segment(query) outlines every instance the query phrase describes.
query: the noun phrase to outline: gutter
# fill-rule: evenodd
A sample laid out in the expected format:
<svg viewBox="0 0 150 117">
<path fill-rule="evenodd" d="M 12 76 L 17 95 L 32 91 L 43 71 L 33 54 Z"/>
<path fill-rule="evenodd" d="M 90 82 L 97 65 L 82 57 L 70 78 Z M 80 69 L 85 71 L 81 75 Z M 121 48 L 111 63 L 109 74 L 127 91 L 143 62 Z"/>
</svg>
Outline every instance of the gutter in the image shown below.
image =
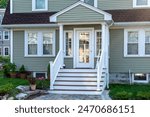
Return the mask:
<svg viewBox="0 0 150 117">
<path fill-rule="evenodd" d="M 24 24 L 10 25 L 3 25 L 2 23 L 2 27 L 5 28 L 23 28 L 36 27 L 58 27 L 60 25 L 56 24 Z"/>
<path fill-rule="evenodd" d="M 146 26 L 150 25 L 150 21 L 146 21 L 148 22 L 114 22 L 114 24 L 112 26 L 118 27 L 123 26 Z"/>
</svg>

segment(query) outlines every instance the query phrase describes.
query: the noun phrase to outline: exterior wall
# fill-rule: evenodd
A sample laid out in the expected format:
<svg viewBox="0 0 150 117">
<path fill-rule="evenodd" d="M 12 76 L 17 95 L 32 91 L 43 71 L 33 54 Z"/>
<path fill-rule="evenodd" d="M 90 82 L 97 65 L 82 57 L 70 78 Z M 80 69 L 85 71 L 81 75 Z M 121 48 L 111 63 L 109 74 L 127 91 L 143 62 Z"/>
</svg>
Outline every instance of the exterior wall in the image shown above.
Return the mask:
<svg viewBox="0 0 150 117">
<path fill-rule="evenodd" d="M 9 55 L 10 53 L 10 31 L 9 33 L 9 39 L 8 40 L 4 40 L 3 35 L 4 30 L 5 31 L 9 31 L 10 30 L 2 28 L 1 23 L 0 21 L 0 32 L 2 32 L 2 39 L 0 39 L 0 48 L 2 49 L 2 53 L 1 56 L 4 56 L 4 50 L 3 52 L 4 48 L 5 47 L 9 47 Z M 2 11 L 0 8 L 0 16 L 2 16 L 2 18 L 3 18 L 5 10 L 4 12 L 3 8 Z"/>
<path fill-rule="evenodd" d="M 78 6 L 59 16 L 58 17 L 58 22 L 95 22 L 97 21 L 104 20 L 104 15 L 98 13 L 94 11 L 92 11 L 92 10 L 80 5 Z"/>
<path fill-rule="evenodd" d="M 102 10 L 108 10 L 123 9 L 132 9 L 133 7 L 133 0 L 98 0 L 98 8 Z"/>
<path fill-rule="evenodd" d="M 78 1 L 80 0 L 48 0 L 48 12 L 52 12 L 59 11 L 73 4 Z M 13 0 L 13 12 L 16 13 L 23 13 L 32 12 L 32 0 Z"/>
<path fill-rule="evenodd" d="M 110 73 L 128 73 L 130 69 L 131 73 L 150 73 L 150 57 L 124 57 L 124 29 L 114 29 L 110 30 Z"/>
<path fill-rule="evenodd" d="M 132 0 L 98 0 L 98 8 L 102 10 L 123 9 L 131 9 L 133 8 L 133 4 Z M 48 12 L 52 12 L 59 11 L 79 1 L 80 0 L 48 0 Z M 16 13 L 23 13 L 32 12 L 32 0 L 13 0 L 13 12 Z"/>
<path fill-rule="evenodd" d="M 20 67 L 22 64 L 25 65 L 25 68 L 30 71 L 44 72 L 47 71 L 47 68 L 49 61 L 52 61 L 56 58 L 54 57 L 24 57 L 24 30 L 20 31 L 14 31 L 13 34 L 13 40 L 14 38 L 13 45 L 13 62 L 18 66 L 16 67 Z M 59 45 L 58 30 L 56 30 L 56 41 L 55 39 L 56 43 L 55 42 L 56 46 L 56 55 L 57 55 L 59 48 L 58 49 Z"/>
</svg>

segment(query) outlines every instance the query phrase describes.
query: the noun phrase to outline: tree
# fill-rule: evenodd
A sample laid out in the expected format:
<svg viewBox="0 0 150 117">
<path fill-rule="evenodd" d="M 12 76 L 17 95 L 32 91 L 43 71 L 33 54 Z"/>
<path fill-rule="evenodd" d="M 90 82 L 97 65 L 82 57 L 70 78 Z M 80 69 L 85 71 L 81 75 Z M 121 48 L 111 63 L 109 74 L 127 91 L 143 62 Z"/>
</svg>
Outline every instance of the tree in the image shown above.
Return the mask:
<svg viewBox="0 0 150 117">
<path fill-rule="evenodd" d="M 8 0 L 0 0 L 0 8 L 6 8 Z"/>
</svg>

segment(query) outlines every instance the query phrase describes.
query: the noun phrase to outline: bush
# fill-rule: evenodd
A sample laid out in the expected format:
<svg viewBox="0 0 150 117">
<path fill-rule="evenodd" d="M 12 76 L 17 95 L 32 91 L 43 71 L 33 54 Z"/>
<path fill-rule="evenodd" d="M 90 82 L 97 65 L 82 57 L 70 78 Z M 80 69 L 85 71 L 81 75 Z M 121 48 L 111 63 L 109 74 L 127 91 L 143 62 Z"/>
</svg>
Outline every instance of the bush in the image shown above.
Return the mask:
<svg viewBox="0 0 150 117">
<path fill-rule="evenodd" d="M 24 65 L 22 65 L 19 70 L 20 73 L 26 73 L 26 69 L 25 69 Z"/>
<path fill-rule="evenodd" d="M 150 100 L 150 92 L 143 92 L 139 91 L 137 94 L 136 98 L 140 100 Z"/>
<path fill-rule="evenodd" d="M 120 100 L 127 100 L 132 99 L 133 94 L 130 92 L 123 91 L 121 92 L 117 92 L 117 93 L 113 95 L 113 99 Z"/>
<path fill-rule="evenodd" d="M 6 57 L 0 56 L 0 63 L 5 63 L 3 64 L 8 63 L 10 62 L 10 57 Z"/>
<path fill-rule="evenodd" d="M 2 95 L 9 94 L 12 89 L 13 89 L 13 85 L 10 83 L 0 86 L 0 95 Z"/>
</svg>

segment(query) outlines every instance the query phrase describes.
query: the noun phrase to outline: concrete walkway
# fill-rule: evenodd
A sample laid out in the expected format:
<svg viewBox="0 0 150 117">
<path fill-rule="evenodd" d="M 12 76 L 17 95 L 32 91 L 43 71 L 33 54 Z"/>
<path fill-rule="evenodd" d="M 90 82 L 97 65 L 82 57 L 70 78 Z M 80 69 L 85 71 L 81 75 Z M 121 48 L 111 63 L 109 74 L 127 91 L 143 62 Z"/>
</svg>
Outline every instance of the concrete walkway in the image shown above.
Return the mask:
<svg viewBox="0 0 150 117">
<path fill-rule="evenodd" d="M 108 94 L 109 92 L 108 91 L 104 91 L 104 92 L 101 96 L 95 95 L 71 95 L 57 94 L 49 94 L 40 96 L 33 99 L 34 100 L 111 100 Z"/>
</svg>

